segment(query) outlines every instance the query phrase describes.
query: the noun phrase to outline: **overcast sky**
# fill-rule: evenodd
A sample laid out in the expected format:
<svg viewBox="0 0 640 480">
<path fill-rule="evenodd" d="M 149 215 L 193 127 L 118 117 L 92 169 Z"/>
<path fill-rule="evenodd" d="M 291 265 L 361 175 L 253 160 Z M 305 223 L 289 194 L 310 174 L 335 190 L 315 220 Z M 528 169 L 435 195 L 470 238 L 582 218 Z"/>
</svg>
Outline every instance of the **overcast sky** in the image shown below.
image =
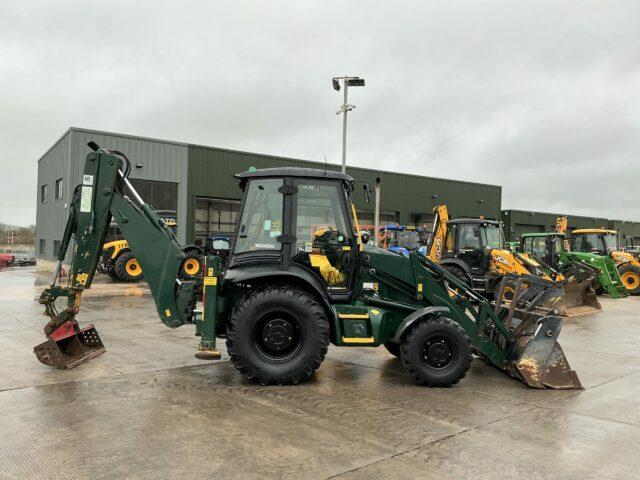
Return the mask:
<svg viewBox="0 0 640 480">
<path fill-rule="evenodd" d="M 157 1 L 20 1 L 0 3 L 0 167 L 0 222 L 24 225 L 35 222 L 37 160 L 70 125 L 285 156 L 340 163 L 341 123 L 335 113 L 341 102 L 340 94 L 331 89 L 331 76 L 348 74 L 366 77 L 367 87 L 350 90 L 350 102 L 358 106 L 349 119 L 348 163 L 353 165 L 503 185 L 503 207 L 640 220 L 640 2 L 540 1 L 397 2 Z"/>
</svg>

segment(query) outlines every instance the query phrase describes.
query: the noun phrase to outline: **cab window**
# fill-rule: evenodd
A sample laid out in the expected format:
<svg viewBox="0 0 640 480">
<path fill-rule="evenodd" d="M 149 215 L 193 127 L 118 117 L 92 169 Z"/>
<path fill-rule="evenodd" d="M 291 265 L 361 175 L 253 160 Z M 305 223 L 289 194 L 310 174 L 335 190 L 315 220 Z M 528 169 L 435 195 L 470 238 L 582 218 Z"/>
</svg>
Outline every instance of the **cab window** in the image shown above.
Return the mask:
<svg viewBox="0 0 640 480">
<path fill-rule="evenodd" d="M 235 254 L 261 250 L 281 251 L 282 244 L 276 239 L 282 235 L 283 201 L 283 194 L 278 191 L 283 184 L 283 179 L 255 179 L 250 181 L 247 192 L 242 217 L 238 229 L 238 233 L 234 250 Z"/>
<path fill-rule="evenodd" d="M 459 250 L 476 250 L 480 249 L 480 239 L 479 230 L 477 225 L 458 225 L 459 237 Z"/>
<path fill-rule="evenodd" d="M 294 262 L 304 264 L 319 274 L 330 289 L 339 290 L 346 289 L 349 285 L 353 255 L 353 249 L 355 245 L 343 205 L 342 198 L 343 193 L 336 184 L 307 180 L 303 180 L 297 184 L 298 191 L 296 195 L 297 213 L 295 221 L 295 233 L 296 241 L 292 253 Z"/>
</svg>

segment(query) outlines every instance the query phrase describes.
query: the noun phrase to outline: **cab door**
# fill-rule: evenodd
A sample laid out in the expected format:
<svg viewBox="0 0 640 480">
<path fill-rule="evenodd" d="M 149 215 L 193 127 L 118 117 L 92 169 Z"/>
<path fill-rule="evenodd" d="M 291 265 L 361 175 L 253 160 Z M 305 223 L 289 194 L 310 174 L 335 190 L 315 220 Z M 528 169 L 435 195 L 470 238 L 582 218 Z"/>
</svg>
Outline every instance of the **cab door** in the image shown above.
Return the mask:
<svg viewBox="0 0 640 480">
<path fill-rule="evenodd" d="M 309 179 L 295 179 L 294 184 L 297 190 L 293 197 L 292 231 L 295 238 L 291 251 L 292 262 L 307 267 L 319 277 L 328 292 L 332 294 L 348 293 L 351 289 L 357 248 L 357 243 L 354 226 L 347 208 L 348 202 L 340 182 L 311 178 Z"/>
</svg>

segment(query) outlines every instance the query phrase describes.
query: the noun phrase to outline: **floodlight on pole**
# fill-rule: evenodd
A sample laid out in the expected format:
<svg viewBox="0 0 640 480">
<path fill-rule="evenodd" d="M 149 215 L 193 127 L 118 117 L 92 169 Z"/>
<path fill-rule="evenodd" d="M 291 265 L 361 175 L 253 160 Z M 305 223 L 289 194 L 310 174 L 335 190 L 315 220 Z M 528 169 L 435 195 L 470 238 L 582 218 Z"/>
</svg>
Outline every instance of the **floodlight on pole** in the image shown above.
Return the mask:
<svg viewBox="0 0 640 480">
<path fill-rule="evenodd" d="M 351 105 L 347 103 L 348 95 L 348 87 L 351 86 L 356 87 L 365 86 L 365 79 L 355 76 L 357 77 L 342 76 L 344 77 L 334 77 L 332 80 L 333 90 L 340 91 L 341 86 L 340 82 L 342 81 L 344 91 L 343 96 L 343 103 L 340 109 L 336 114 L 338 115 L 343 114 L 343 124 L 342 147 L 342 173 L 346 173 L 346 144 L 347 122 L 347 113 L 355 108 L 355 105 Z"/>
</svg>

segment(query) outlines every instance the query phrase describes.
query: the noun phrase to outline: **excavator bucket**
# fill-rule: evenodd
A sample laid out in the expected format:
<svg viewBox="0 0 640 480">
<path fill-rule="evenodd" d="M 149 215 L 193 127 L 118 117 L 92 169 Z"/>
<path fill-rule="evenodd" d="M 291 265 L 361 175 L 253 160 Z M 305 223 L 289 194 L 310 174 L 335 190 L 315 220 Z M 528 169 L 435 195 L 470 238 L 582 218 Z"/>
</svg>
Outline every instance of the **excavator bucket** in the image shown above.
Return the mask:
<svg viewBox="0 0 640 480">
<path fill-rule="evenodd" d="M 566 389 L 583 389 L 581 383 L 575 371 L 571 369 L 562 349 L 557 340 L 561 329 L 562 321 L 559 316 L 547 316 L 538 321 L 534 332 L 522 336 L 518 341 L 514 352 L 515 356 L 511 363 L 511 373 L 522 380 L 528 385 L 535 388 Z"/>
<path fill-rule="evenodd" d="M 505 325 L 512 333 L 515 340 L 508 350 L 505 368 L 511 375 L 521 380 L 528 385 L 535 388 L 566 389 L 583 389 L 582 385 L 576 373 L 571 368 L 557 339 L 561 331 L 562 321 L 557 309 L 548 309 L 544 305 L 558 301 L 562 296 L 562 289 L 553 282 L 528 276 L 508 276 L 502 284 L 495 306 L 496 312 L 501 310 L 506 314 L 502 317 Z M 506 302 L 503 296 L 506 288 L 511 288 L 514 296 Z"/>
<path fill-rule="evenodd" d="M 548 306 L 548 308 L 556 308 L 561 316 L 573 317 L 590 314 L 602 310 L 602 306 L 599 302 L 593 286 L 593 279 L 588 279 L 580 281 L 575 281 L 571 280 L 564 283 L 565 295 Z"/>
<path fill-rule="evenodd" d="M 61 369 L 71 369 L 105 352 L 105 347 L 93 324 L 80 329 L 72 314 L 64 310 L 60 315 L 51 322 L 50 321 L 49 333 L 46 326 L 47 340 L 34 348 L 34 352 L 41 363 L 53 367 Z M 50 325 L 55 325 L 52 329 Z"/>
</svg>

